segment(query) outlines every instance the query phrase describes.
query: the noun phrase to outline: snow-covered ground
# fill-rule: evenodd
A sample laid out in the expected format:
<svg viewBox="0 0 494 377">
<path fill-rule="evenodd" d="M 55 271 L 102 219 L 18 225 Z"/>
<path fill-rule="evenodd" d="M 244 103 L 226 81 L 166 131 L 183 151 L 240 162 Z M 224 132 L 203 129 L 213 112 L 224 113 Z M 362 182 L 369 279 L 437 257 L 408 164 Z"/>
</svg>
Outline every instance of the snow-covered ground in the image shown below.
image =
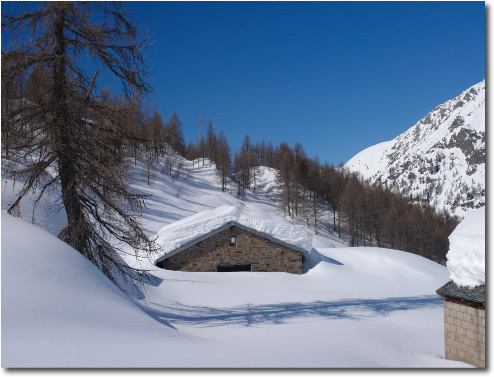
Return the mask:
<svg viewBox="0 0 494 377">
<path fill-rule="evenodd" d="M 152 279 L 143 289 L 124 295 L 89 262 L 53 236 L 64 222 L 55 204 L 40 206 L 37 224 L 49 232 L 29 223 L 31 216 L 28 210 L 23 212 L 24 221 L 2 212 L 2 367 L 303 367 L 307 368 L 364 367 L 469 367 L 465 364 L 444 359 L 443 307 L 434 291 L 448 281 L 449 273 L 445 267 L 410 253 L 380 248 L 348 248 L 333 235 L 313 235 L 313 248 L 306 262 L 304 274 L 239 272 L 231 273 L 198 273 L 162 270 L 153 266 L 150 258 L 147 267 L 152 268 Z M 167 225 L 196 213 L 226 205 L 238 207 L 243 213 L 266 222 L 299 226 L 293 219 L 283 217 L 269 198 L 272 193 L 274 172 L 264 168 L 255 192 L 247 194 L 244 201 L 236 198 L 234 188 L 223 194 L 215 180 L 213 166 L 187 167 L 190 171 L 174 181 L 160 172 L 162 167 L 153 168 L 149 187 L 144 163 L 133 169 L 133 189 L 151 196 L 142 217 L 147 233 L 155 236 Z M 3 175 L 2 210 L 10 200 L 12 182 Z"/>
</svg>

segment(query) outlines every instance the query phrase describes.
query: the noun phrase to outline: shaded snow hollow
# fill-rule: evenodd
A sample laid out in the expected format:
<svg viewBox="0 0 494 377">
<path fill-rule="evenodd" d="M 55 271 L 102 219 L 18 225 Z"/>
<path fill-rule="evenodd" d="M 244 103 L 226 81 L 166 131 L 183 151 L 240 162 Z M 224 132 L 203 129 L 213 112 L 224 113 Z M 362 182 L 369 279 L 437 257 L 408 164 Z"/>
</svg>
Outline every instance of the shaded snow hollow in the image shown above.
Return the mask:
<svg viewBox="0 0 494 377">
<path fill-rule="evenodd" d="M 463 221 L 459 224 L 449 237 L 450 247 L 447 257 L 447 266 L 450 273 L 450 279 L 459 286 L 472 288 L 481 285 L 485 285 L 485 206 L 475 210 L 465 217 Z"/>
<path fill-rule="evenodd" d="M 171 253 L 175 250 L 231 222 L 235 222 L 238 224 L 268 235 L 285 243 L 308 252 L 312 249 L 312 234 L 300 228 L 286 224 L 270 222 L 263 219 L 251 217 L 242 212 L 237 206 L 230 206 L 226 205 L 210 210 L 201 212 L 164 227 L 158 233 L 157 243 L 162 247 L 159 257 Z"/>
</svg>

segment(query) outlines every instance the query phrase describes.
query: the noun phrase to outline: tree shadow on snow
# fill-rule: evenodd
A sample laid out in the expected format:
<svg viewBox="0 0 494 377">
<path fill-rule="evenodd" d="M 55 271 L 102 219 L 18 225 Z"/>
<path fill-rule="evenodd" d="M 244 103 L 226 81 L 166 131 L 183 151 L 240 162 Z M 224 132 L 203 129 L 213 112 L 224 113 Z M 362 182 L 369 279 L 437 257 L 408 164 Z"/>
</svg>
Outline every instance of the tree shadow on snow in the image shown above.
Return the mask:
<svg viewBox="0 0 494 377">
<path fill-rule="evenodd" d="M 349 299 L 337 301 L 316 301 L 304 303 L 286 303 L 262 305 L 254 305 L 250 304 L 228 308 L 216 308 L 204 306 L 190 306 L 181 304 L 177 302 L 169 306 L 149 303 L 154 306 L 141 308 L 156 320 L 169 326 L 174 324 L 201 327 L 231 326 L 236 327 L 248 327 L 265 324 L 283 324 L 290 320 L 301 319 L 321 319 L 332 320 L 341 319 L 360 320 L 375 317 L 383 317 L 397 311 L 412 310 L 418 310 L 426 308 L 436 308 L 442 306 L 442 299 L 435 295 L 428 295 L 424 296 L 391 298 L 379 299 Z"/>
</svg>

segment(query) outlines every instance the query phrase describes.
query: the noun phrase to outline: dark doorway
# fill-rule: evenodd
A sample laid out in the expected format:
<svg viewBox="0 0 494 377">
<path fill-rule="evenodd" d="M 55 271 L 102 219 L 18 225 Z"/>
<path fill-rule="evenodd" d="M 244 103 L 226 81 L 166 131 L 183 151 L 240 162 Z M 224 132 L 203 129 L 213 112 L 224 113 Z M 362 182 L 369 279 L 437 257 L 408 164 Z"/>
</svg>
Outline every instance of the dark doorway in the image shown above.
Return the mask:
<svg viewBox="0 0 494 377">
<path fill-rule="evenodd" d="M 249 264 L 239 264 L 239 265 L 219 266 L 217 266 L 217 272 L 228 272 L 247 271 L 252 271 L 251 266 L 253 265 Z"/>
</svg>

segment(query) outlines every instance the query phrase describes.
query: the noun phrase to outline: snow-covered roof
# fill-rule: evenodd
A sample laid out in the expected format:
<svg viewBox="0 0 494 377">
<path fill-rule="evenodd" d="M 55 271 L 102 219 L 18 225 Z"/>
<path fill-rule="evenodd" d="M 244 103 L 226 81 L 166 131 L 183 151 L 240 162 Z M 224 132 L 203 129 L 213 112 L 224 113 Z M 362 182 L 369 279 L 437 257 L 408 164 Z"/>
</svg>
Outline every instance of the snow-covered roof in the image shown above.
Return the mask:
<svg viewBox="0 0 494 377">
<path fill-rule="evenodd" d="M 161 261 L 210 236 L 230 226 L 235 225 L 251 232 L 285 245 L 306 255 L 312 248 L 312 235 L 308 232 L 300 228 L 287 224 L 269 222 L 263 219 L 251 217 L 242 212 L 237 206 L 221 206 L 212 210 L 201 212 L 164 227 L 158 233 L 158 237 L 157 241 L 160 245 L 162 250 L 155 262 Z"/>
<path fill-rule="evenodd" d="M 485 206 L 475 210 L 466 216 L 463 221 L 459 224 L 449 237 L 450 244 L 450 248 L 447 255 L 447 266 L 450 273 L 450 279 L 459 286 L 472 288 L 485 284 Z"/>
</svg>

